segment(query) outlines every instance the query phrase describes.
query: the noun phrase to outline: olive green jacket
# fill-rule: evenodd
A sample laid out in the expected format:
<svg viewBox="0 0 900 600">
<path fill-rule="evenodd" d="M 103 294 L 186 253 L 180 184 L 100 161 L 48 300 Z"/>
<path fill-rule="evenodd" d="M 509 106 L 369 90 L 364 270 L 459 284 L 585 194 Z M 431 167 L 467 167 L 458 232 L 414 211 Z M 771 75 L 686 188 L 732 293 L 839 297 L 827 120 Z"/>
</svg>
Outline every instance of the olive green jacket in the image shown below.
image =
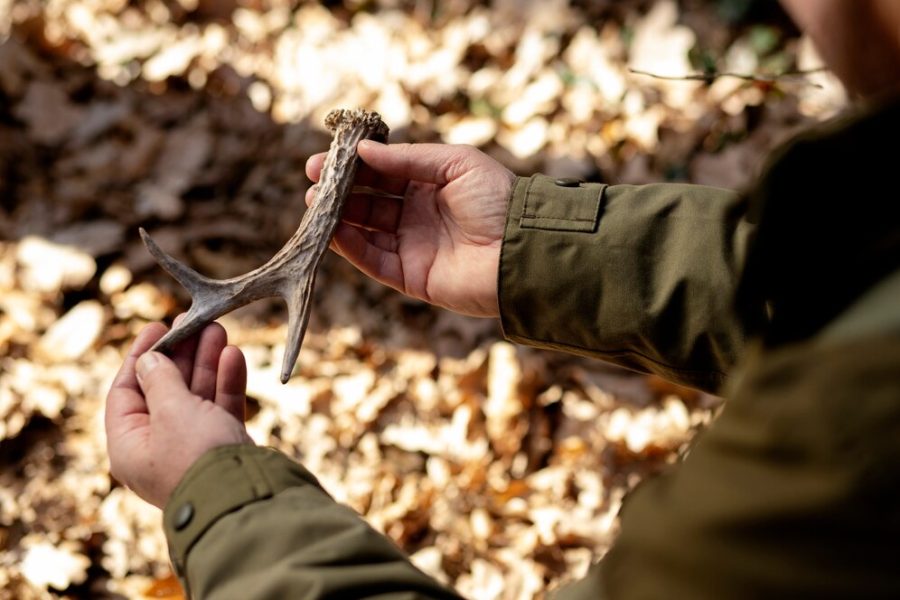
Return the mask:
<svg viewBox="0 0 900 600">
<path fill-rule="evenodd" d="M 640 485 L 624 504 L 621 536 L 609 554 L 581 581 L 559 592 L 557 598 L 900 597 L 900 246 L 897 185 L 891 179 L 900 166 L 895 150 L 877 150 L 900 139 L 900 105 L 894 103 L 867 115 L 824 126 L 777 152 L 753 193 L 746 195 L 689 185 L 610 186 L 536 177 L 518 179 L 510 204 L 499 272 L 502 325 L 509 340 L 587 355 L 729 396 L 728 405 L 681 465 Z M 175 569 L 194 598 L 453 598 L 456 594 L 416 569 L 398 548 L 349 509 L 334 502 L 303 467 L 270 449 L 233 445 L 208 452 L 189 471 L 170 499 L 163 518 Z"/>
</svg>

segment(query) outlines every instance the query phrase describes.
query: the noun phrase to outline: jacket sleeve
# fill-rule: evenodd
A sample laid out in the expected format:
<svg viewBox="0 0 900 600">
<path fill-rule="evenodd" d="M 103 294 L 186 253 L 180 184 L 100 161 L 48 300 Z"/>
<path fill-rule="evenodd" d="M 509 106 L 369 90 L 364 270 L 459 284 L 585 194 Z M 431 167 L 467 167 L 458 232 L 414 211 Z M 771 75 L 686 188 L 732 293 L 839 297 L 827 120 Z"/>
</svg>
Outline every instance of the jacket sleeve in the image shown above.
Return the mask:
<svg viewBox="0 0 900 600">
<path fill-rule="evenodd" d="M 330 498 L 306 469 L 275 450 L 248 445 L 218 447 L 206 453 L 193 465 L 173 493 L 164 512 L 163 519 L 173 565 L 185 590 L 194 598 L 215 599 L 248 598 L 260 599 L 367 598 L 399 600 L 427 598 L 458 599 L 454 592 L 417 569 L 397 546 L 373 529 L 356 513 Z"/>
<path fill-rule="evenodd" d="M 803 343 L 768 353 L 752 341 L 733 381 L 740 382 L 713 426 L 701 433 L 686 462 L 641 484 L 627 497 L 621 513 L 621 533 L 613 547 L 583 580 L 560 590 L 554 600 L 582 600 L 604 596 L 621 600 L 655 598 L 900 598 L 900 571 L 897 567 L 896 541 L 900 535 L 900 382 L 900 337 L 897 329 L 833 343 Z"/>
<path fill-rule="evenodd" d="M 734 310 L 735 293 L 753 227 L 746 219 L 745 198 L 734 192 L 695 185 L 661 184 L 643 186 L 579 184 L 538 175 L 517 180 L 511 199 L 501 255 L 498 284 L 501 320 L 506 338 L 519 343 L 582 354 L 644 372 L 652 372 L 679 383 L 716 392 L 745 342 L 745 322 Z"/>
</svg>

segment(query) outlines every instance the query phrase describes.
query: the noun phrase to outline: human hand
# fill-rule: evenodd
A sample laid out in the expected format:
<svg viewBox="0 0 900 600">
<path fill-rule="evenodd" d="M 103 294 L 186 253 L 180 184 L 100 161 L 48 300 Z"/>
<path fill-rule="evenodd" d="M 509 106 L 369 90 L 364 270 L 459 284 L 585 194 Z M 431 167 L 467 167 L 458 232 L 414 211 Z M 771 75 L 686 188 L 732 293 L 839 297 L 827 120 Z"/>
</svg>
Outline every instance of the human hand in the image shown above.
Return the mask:
<svg viewBox="0 0 900 600">
<path fill-rule="evenodd" d="M 348 200 L 332 243 L 332 248 L 369 276 L 412 297 L 468 315 L 487 317 L 498 317 L 497 275 L 508 202 L 515 175 L 498 162 L 473 147 L 437 144 L 385 144 L 364 140 L 357 147 L 363 163 L 357 174 L 356 184 L 398 196 L 394 198 L 365 193 L 353 193 Z M 319 181 L 325 154 L 310 157 L 306 167 L 307 174 L 314 183 Z M 313 204 L 316 190 L 313 186 L 306 195 L 307 204 Z"/>
<path fill-rule="evenodd" d="M 114 381 L 108 394 L 105 419 L 111 474 L 147 501 L 161 509 L 189 467 L 208 450 L 219 446 L 235 444 L 253 444 L 244 425 L 246 365 L 240 349 L 227 345 L 226 331 L 216 322 L 177 347 L 171 360 L 162 354 L 147 351 L 168 329 L 160 323 L 152 323 L 139 334 Z"/>
</svg>

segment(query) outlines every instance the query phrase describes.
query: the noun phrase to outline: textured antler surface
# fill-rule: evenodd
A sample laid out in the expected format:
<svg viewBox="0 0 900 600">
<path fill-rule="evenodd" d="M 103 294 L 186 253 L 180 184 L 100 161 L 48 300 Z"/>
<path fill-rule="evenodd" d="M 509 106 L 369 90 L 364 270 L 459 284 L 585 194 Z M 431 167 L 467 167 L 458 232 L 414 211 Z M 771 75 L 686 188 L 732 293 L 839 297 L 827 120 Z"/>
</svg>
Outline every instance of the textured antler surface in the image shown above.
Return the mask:
<svg viewBox="0 0 900 600">
<path fill-rule="evenodd" d="M 140 230 L 143 241 L 158 263 L 178 281 L 191 295 L 192 303 L 184 319 L 154 345 L 153 350 L 166 352 L 179 342 L 189 337 L 217 318 L 258 299 L 269 297 L 282 297 L 287 304 L 289 317 L 288 337 L 281 372 L 282 384 L 289 379 L 301 347 L 310 314 L 312 292 L 318 267 L 340 219 L 344 204 L 352 189 L 358 160 L 356 148 L 359 141 L 366 138 L 387 141 L 388 129 L 377 113 L 357 109 L 331 111 L 324 122 L 334 137 L 325 159 L 314 205 L 307 210 L 296 232 L 273 258 L 258 268 L 244 275 L 226 280 L 213 280 L 200 274 L 163 252 L 144 230 Z"/>
</svg>

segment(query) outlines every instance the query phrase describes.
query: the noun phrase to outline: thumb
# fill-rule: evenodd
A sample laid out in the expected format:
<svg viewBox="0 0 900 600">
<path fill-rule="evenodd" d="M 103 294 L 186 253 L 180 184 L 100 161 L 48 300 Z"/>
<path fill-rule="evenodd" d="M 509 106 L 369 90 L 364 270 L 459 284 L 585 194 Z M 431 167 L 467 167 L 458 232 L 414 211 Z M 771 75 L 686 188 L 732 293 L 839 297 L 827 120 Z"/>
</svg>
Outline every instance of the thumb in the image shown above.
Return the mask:
<svg viewBox="0 0 900 600">
<path fill-rule="evenodd" d="M 138 382 L 145 397 L 148 409 L 151 414 L 165 404 L 169 402 L 183 402 L 192 395 L 185 382 L 178 367 L 169 358 L 158 352 L 151 351 L 141 355 L 136 364 L 136 373 Z"/>
<path fill-rule="evenodd" d="M 457 178 L 473 166 L 473 148 L 467 146 L 423 143 L 413 144 L 384 144 L 370 140 L 362 140 L 357 147 L 360 158 L 374 170 L 390 177 L 413 180 L 443 185 Z"/>
</svg>

